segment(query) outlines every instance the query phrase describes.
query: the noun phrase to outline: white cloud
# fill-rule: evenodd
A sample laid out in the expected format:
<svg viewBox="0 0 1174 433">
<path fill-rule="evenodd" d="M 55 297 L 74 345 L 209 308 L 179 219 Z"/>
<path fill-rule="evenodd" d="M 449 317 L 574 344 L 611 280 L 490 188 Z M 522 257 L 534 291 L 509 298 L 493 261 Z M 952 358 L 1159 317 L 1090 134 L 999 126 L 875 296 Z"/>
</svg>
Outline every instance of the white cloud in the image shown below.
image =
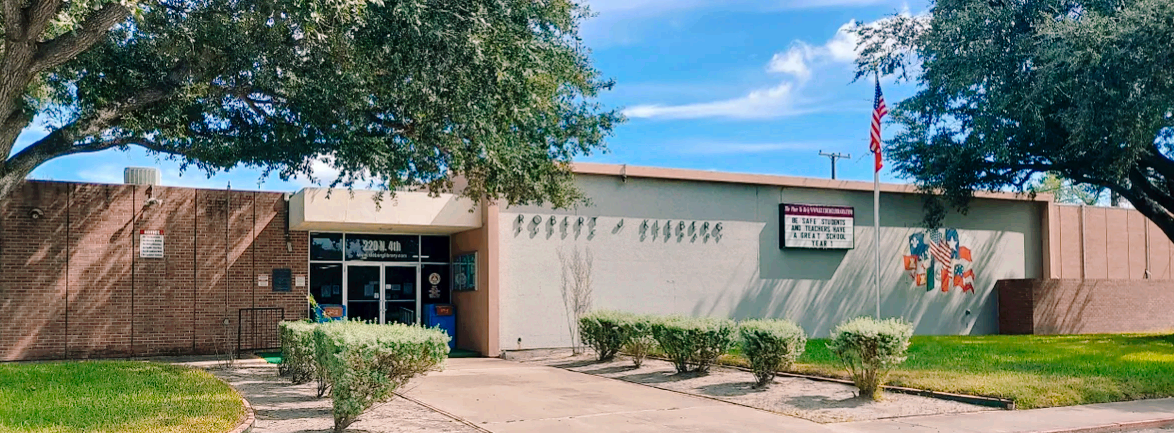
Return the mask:
<svg viewBox="0 0 1174 433">
<path fill-rule="evenodd" d="M 877 21 L 861 24 L 853 20 L 841 25 L 829 40 L 820 45 L 812 45 L 802 40 L 794 40 L 786 51 L 775 53 L 766 66 L 766 72 L 788 75 L 791 79 L 769 88 L 754 90 L 745 96 L 708 102 L 700 102 L 675 105 L 653 104 L 640 104 L 624 110 L 625 115 L 632 118 L 690 119 L 705 118 L 762 119 L 797 115 L 833 109 L 833 107 L 814 107 L 802 97 L 801 92 L 818 72 L 833 67 L 844 68 L 853 63 L 859 54 L 857 48 L 859 39 L 854 30 L 860 26 L 876 26 L 892 18 L 883 18 Z M 913 17 L 922 23 L 928 23 L 929 11 L 913 16 L 906 7 L 900 14 L 905 17 Z M 808 3 L 837 4 L 865 0 L 829 0 L 822 2 L 813 1 Z M 793 6 L 804 2 L 789 2 Z M 833 74 L 829 76 L 839 77 L 843 74 Z"/>
<path fill-rule="evenodd" d="M 797 114 L 803 111 L 797 108 L 792 83 L 785 82 L 774 87 L 756 90 L 743 97 L 709 102 L 674 105 L 663 105 L 655 104 L 639 105 L 623 110 L 627 117 L 638 118 L 693 119 L 699 118 L 720 117 L 742 119 L 754 119 L 769 118 Z"/>
<path fill-rule="evenodd" d="M 832 62 L 851 62 L 855 57 L 855 38 L 851 30 L 856 24 L 854 20 L 839 27 L 834 36 L 824 45 L 812 46 L 802 41 L 794 41 L 787 51 L 774 54 L 766 66 L 767 72 L 787 74 L 795 78 L 794 82 L 786 81 L 773 87 L 755 90 L 742 97 L 714 101 L 676 105 L 646 104 L 633 106 L 623 111 L 626 116 L 633 118 L 689 119 L 719 117 L 741 119 L 761 119 L 803 114 L 814 110 L 800 107 L 796 89 L 806 83 L 813 75 L 813 67 Z"/>
<path fill-rule="evenodd" d="M 768 72 L 784 73 L 791 74 L 801 81 L 805 81 L 809 79 L 811 75 L 810 68 L 807 63 L 810 56 L 811 47 L 801 42 L 797 42 L 786 52 L 775 53 L 772 57 L 767 68 Z"/>
<path fill-rule="evenodd" d="M 811 76 L 813 67 L 836 63 L 849 63 L 855 60 L 858 53 L 856 48 L 858 39 L 853 30 L 858 24 L 854 21 L 850 21 L 839 27 L 831 39 L 819 46 L 812 46 L 802 41 L 795 41 L 787 51 L 775 53 L 767 67 L 769 72 L 790 74 L 800 81 L 807 81 Z"/>
<path fill-rule="evenodd" d="M 749 143 L 710 142 L 712 143 L 701 143 L 691 146 L 684 147 L 680 152 L 684 154 L 699 155 L 719 155 L 752 154 L 768 153 L 784 151 L 816 150 L 821 147 L 820 143 L 806 142 Z"/>
<path fill-rule="evenodd" d="M 312 179 L 304 175 L 300 175 L 292 179 L 293 182 L 305 187 L 318 186 L 330 186 L 333 181 L 339 177 L 340 171 L 332 165 L 331 157 L 323 155 L 316 158 L 311 164 Z"/>
</svg>

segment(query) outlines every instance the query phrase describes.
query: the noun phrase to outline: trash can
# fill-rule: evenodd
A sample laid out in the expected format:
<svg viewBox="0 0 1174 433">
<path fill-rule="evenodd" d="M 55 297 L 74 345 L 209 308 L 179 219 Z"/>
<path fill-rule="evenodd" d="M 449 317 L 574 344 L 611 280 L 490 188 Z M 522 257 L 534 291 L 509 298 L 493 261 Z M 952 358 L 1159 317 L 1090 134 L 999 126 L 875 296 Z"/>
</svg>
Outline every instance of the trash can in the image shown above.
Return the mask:
<svg viewBox="0 0 1174 433">
<path fill-rule="evenodd" d="M 429 304 L 424 306 L 422 321 L 424 326 L 431 328 L 435 327 L 439 328 L 445 332 L 450 336 L 449 346 L 450 350 L 455 350 L 456 334 L 456 324 L 455 307 L 450 304 Z"/>
</svg>

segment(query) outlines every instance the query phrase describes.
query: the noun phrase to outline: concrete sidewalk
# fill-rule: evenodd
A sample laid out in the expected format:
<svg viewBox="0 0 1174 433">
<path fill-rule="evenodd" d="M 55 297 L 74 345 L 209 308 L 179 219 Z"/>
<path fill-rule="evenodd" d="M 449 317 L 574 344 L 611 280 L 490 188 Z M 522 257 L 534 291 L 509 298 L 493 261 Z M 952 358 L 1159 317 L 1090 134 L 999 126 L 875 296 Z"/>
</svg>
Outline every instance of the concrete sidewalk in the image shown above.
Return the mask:
<svg viewBox="0 0 1174 433">
<path fill-rule="evenodd" d="M 809 421 L 727 403 L 541 365 L 517 363 L 498 359 L 448 359 L 445 371 L 416 379 L 401 393 L 434 408 L 463 419 L 494 433 L 517 432 L 786 432 L 831 432 L 828 426 Z"/>
<path fill-rule="evenodd" d="M 940 432 L 983 433 L 1052 432 L 1081 433 L 1125 431 L 1163 426 L 1174 424 L 1174 398 L 1158 399 L 1015 411 L 1002 411 L 915 417 L 835 424 L 828 424 L 834 431 L 846 433 L 867 432 L 883 433 L 887 432 L 920 433 Z"/>
<path fill-rule="evenodd" d="M 1174 398 L 1030 410 L 985 412 L 896 418 L 858 422 L 823 424 L 728 403 L 537 364 L 511 362 L 498 359 L 448 359 L 445 371 L 416 379 L 401 393 L 412 399 L 494 433 L 556 431 L 560 433 L 589 432 L 821 432 L 829 433 L 888 432 L 916 433 L 945 432 L 976 433 L 1083 433 L 1138 430 L 1174 424 Z"/>
</svg>

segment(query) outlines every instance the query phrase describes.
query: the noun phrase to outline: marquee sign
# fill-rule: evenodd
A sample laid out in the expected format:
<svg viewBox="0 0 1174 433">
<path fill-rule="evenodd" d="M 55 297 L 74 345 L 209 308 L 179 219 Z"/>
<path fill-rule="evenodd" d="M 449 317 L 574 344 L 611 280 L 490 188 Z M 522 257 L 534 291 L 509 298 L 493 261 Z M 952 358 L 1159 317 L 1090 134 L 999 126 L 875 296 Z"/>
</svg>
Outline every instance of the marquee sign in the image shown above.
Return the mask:
<svg viewBox="0 0 1174 433">
<path fill-rule="evenodd" d="M 851 207 L 784 203 L 779 205 L 780 215 L 780 248 L 841 249 L 854 249 L 854 208 Z"/>
</svg>

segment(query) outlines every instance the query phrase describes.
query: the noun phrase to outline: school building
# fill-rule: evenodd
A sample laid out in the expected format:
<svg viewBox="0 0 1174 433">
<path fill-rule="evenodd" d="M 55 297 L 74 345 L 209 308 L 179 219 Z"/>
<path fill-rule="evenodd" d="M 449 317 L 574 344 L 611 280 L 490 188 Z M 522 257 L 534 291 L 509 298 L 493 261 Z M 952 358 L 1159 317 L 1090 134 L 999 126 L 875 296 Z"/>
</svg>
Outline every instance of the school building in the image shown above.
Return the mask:
<svg viewBox="0 0 1174 433">
<path fill-rule="evenodd" d="M 566 347 L 571 343 L 568 321 L 575 304 L 645 313 L 796 320 L 812 337 L 825 337 L 836 324 L 853 316 L 879 314 L 912 321 L 918 334 L 1083 333 L 1168 330 L 1174 328 L 1174 275 L 1174 248 L 1161 231 L 1131 209 L 1055 205 L 1048 195 L 979 194 L 966 214 L 951 213 L 938 231 L 922 228 L 923 201 L 911 185 L 881 184 L 880 210 L 881 290 L 874 289 L 872 184 L 864 182 L 585 163 L 575 164 L 576 184 L 590 197 L 591 205 L 567 210 L 481 203 L 452 195 L 403 192 L 376 201 L 377 192 L 307 188 L 290 193 L 203 189 L 158 185 L 157 178 L 129 176 L 125 185 L 29 181 L 0 206 L 0 360 L 143 356 L 259 350 L 276 346 L 276 322 L 308 317 L 307 294 L 332 314 L 378 322 L 428 323 L 438 313 L 455 315 L 456 346 L 488 357 L 512 350 Z"/>
</svg>

